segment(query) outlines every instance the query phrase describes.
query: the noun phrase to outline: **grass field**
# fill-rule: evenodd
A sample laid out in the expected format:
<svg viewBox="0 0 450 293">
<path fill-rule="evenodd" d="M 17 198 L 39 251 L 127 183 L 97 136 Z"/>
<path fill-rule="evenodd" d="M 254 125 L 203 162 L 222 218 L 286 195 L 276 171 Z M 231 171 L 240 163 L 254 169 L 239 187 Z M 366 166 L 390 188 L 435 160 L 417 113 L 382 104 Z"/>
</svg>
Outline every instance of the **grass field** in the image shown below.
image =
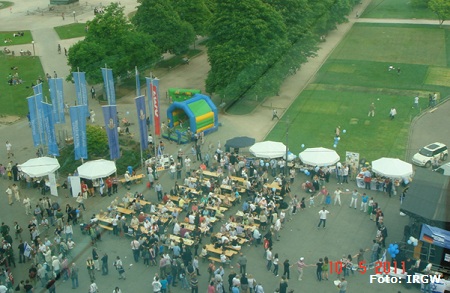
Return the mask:
<svg viewBox="0 0 450 293">
<path fill-rule="evenodd" d="M 33 39 L 31 34 L 30 31 L 26 30 L 24 31 L 20 31 L 24 33 L 24 36 L 18 37 L 14 37 L 13 34 L 19 32 L 17 31 L 4 31 L 0 32 L 0 42 L 1 40 L 0 46 L 7 46 L 5 47 L 16 45 L 27 44 L 31 44 L 31 43 Z M 5 39 L 9 39 L 12 41 L 8 43 L 4 43 Z"/>
<path fill-rule="evenodd" d="M 81 37 L 85 37 L 86 33 L 85 29 L 86 25 L 85 23 L 73 23 L 71 24 L 55 27 L 54 28 L 60 39 L 68 39 Z"/>
<path fill-rule="evenodd" d="M 36 84 L 36 80 L 41 76 L 45 79 L 45 76 L 39 58 L 34 58 L 30 56 L 17 57 L 7 56 L 0 52 L 0 62 L 3 64 L 0 67 L 0 75 L 3 79 L 0 85 L 0 102 L 2 106 L 0 109 L 0 115 L 14 115 L 25 116 L 28 111 L 28 105 L 25 99 L 34 93 L 31 87 L 31 83 Z M 24 83 L 12 86 L 8 85 L 7 80 L 9 74 L 14 74 L 17 72 Z M 48 88 L 45 82 L 43 93 L 48 93 Z M 18 67 L 18 70 L 10 70 L 13 66 Z"/>
<path fill-rule="evenodd" d="M 373 160 L 383 156 L 405 158 L 410 122 L 421 111 L 412 107 L 415 95 L 420 97 L 420 109 L 428 106 L 428 94 L 436 92 L 444 98 L 450 95 L 450 88 L 448 81 L 450 70 L 447 66 L 449 56 L 447 46 L 450 34 L 446 30 L 430 26 L 384 25 L 356 24 L 318 72 L 315 79 L 294 102 L 284 115 L 282 119 L 268 135 L 267 140 L 285 141 L 287 124 L 289 123 L 289 149 L 297 155 L 302 149 L 301 145 L 308 147 L 324 147 L 333 148 L 334 140 L 334 131 L 337 126 L 341 126 L 341 139 L 336 148 L 341 157 L 345 157 L 345 151 L 359 152 L 362 158 Z M 389 117 L 389 109 L 394 106 L 399 114 L 392 122 Z M 376 111 L 375 117 L 367 117 L 371 102 L 375 103 Z M 389 71 L 391 64 L 396 69 Z M 401 68 L 400 74 L 395 70 Z"/>
<path fill-rule="evenodd" d="M 435 15 L 432 11 L 427 8 L 416 8 L 412 6 L 410 0 L 373 0 L 369 5 L 364 12 L 361 17 L 372 18 L 393 18 L 410 19 L 414 18 L 425 19 L 436 19 Z"/>
</svg>

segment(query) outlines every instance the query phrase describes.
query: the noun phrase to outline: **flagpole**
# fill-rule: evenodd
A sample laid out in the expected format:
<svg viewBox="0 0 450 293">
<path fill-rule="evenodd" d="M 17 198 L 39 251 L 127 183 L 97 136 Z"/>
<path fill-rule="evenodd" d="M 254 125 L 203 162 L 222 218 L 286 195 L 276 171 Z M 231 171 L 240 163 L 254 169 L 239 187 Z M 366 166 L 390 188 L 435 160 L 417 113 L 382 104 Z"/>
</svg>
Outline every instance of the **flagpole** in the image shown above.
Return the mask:
<svg viewBox="0 0 450 293">
<path fill-rule="evenodd" d="M 81 83 L 80 74 L 79 67 L 77 67 L 77 73 L 78 73 L 77 75 L 78 79 L 78 83 L 80 92 L 79 93 L 80 97 L 82 96 Z M 77 104 L 77 100 L 75 104 L 76 106 Z"/>
<path fill-rule="evenodd" d="M 109 86 L 109 81 L 107 69 L 107 65 L 105 62 L 106 76 L 106 90 L 105 92 L 107 96 L 108 105 L 111 105 L 110 99 Z"/>
</svg>

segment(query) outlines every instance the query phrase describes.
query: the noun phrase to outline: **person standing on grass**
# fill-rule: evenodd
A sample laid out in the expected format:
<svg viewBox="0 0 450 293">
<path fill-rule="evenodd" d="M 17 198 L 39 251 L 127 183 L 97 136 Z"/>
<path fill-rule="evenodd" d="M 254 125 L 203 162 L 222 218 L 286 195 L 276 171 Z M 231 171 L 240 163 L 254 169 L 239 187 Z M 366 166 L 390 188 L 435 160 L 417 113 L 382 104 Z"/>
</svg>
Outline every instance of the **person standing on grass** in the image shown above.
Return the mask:
<svg viewBox="0 0 450 293">
<path fill-rule="evenodd" d="M 419 109 L 419 95 L 416 95 L 414 99 L 414 104 L 413 104 L 414 106 L 413 107 L 417 109 Z"/>
<path fill-rule="evenodd" d="M 373 104 L 370 104 L 369 109 L 369 114 L 366 115 L 369 117 L 375 117 L 375 103 L 371 103 Z"/>
<path fill-rule="evenodd" d="M 318 230 L 323 222 L 323 228 L 325 229 L 326 224 L 327 214 L 331 213 L 323 207 L 321 211 L 317 212 L 319 213 L 319 217 L 320 219 L 319 223 L 317 227 Z"/>
<path fill-rule="evenodd" d="M 389 113 L 390 119 L 393 120 L 397 114 L 397 112 L 395 108 L 396 107 L 392 107 Z"/>
</svg>

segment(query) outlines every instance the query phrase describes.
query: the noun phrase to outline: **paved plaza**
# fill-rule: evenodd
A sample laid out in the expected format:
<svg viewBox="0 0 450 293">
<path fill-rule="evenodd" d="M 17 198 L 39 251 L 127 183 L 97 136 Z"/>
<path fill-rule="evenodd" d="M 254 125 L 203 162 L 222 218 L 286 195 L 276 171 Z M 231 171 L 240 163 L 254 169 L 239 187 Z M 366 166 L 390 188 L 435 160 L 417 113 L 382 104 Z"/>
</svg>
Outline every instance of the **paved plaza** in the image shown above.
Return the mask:
<svg viewBox="0 0 450 293">
<path fill-rule="evenodd" d="M 339 260 L 343 254 L 356 254 L 360 248 L 370 248 L 377 230 L 374 222 L 364 213 L 349 207 L 350 195 L 342 195 L 342 206 L 330 206 L 326 229 L 317 229 L 320 205 L 300 211 L 282 228 L 280 241 L 275 241 L 273 251 L 279 254 L 280 263 L 289 258 L 291 265 L 304 256 L 306 264 L 314 264 L 325 256 L 334 261 Z M 289 77 L 280 90 L 280 96 L 269 98 L 249 115 L 241 116 L 221 114 L 219 120 L 222 124 L 218 131 L 206 137 L 206 144 L 224 144 L 225 140 L 238 135 L 248 135 L 262 141 L 274 124 L 271 120 L 272 107 L 275 101 L 281 115 L 312 78 L 330 53 L 355 22 L 356 11 L 361 12 L 369 1 L 364 0 L 349 17 L 349 22 L 339 26 L 337 30 L 330 33 L 316 57 L 309 60 L 295 76 Z M 38 13 L 47 8 L 48 0 L 12 0 L 16 4 L 10 9 L 0 10 L 3 31 L 31 30 L 36 46 L 36 54 L 41 60 L 45 72 L 57 71 L 59 76 L 66 76 L 69 72 L 65 56 L 57 54 L 57 44 L 67 48 L 77 40 L 60 40 L 52 27 L 74 22 L 69 16 L 64 21 L 57 13 Z M 98 254 L 108 253 L 110 261 L 110 274 L 104 277 L 98 272 L 96 282 L 101 292 L 111 292 L 118 285 L 123 292 L 152 292 L 151 281 L 155 273 L 160 270 L 155 267 L 146 268 L 142 263 L 134 264 L 129 237 L 120 238 L 105 232 L 102 242 L 98 243 Z M 449 125 L 450 103 L 445 103 L 432 113 L 425 113 L 413 122 L 408 148 L 412 151 L 430 142 L 440 141 L 450 146 L 450 128 L 440 125 Z M 170 87 L 187 87 L 204 89 L 204 77 L 209 69 L 205 52 L 191 60 L 190 64 L 167 70 L 162 70 L 155 72 L 161 83 L 161 94 Z M 14 162 L 22 163 L 35 155 L 30 130 L 26 118 L 11 125 L 0 125 L 0 137 L 11 142 L 15 153 Z M 385 214 L 385 224 L 389 232 L 387 244 L 402 240 L 404 225 L 408 224 L 408 218 L 399 215 L 400 202 L 397 197 L 390 198 L 382 192 L 368 191 L 368 196 L 373 196 Z M 74 261 L 80 269 L 80 287 L 76 290 L 71 290 L 71 282 L 58 282 L 56 292 L 87 292 L 89 285 L 89 278 L 85 263 L 92 250 L 89 237 L 81 234 L 80 229 L 74 227 L 75 255 Z M 257 248 L 244 246 L 243 251 L 248 259 L 247 269 L 264 288 L 264 292 L 273 293 L 281 279 L 265 269 L 264 251 L 261 246 Z M 295 265 L 291 270 L 292 276 L 288 287 L 296 292 L 338 292 L 332 281 L 338 277 L 332 274 L 329 281 L 318 282 L 315 277 L 315 266 L 306 268 L 303 281 L 297 281 Z M 369 271 L 364 275 L 357 273 L 348 278 L 348 292 L 409 292 L 400 285 L 369 284 Z M 25 215 L 25 208 L 18 202 L 9 207 L 5 194 L 0 201 L 2 208 L 0 220 L 12 227 L 14 221 L 18 221 L 21 226 L 26 227 L 31 217 Z M 76 21 L 84 22 L 93 18 L 93 7 L 110 3 L 95 0 L 80 3 L 83 7 L 69 7 L 65 15 L 69 15 L 73 9 L 77 11 Z M 130 129 L 133 133 L 138 131 L 136 120 L 131 113 L 135 112 L 133 96 L 121 98 L 118 106 L 119 114 L 135 123 Z M 97 197 L 87 199 L 84 219 L 88 220 L 91 215 L 105 209 L 113 199 Z M 120 280 L 111 263 L 117 255 L 122 258 L 126 268 L 127 280 Z M 296 176 L 292 189 L 300 198 L 309 196 L 301 189 L 301 184 L 310 178 L 301 173 Z M 16 282 L 27 279 L 29 264 L 18 264 L 13 271 Z M 204 293 L 207 289 L 207 263 L 200 263 L 199 291 Z M 132 185 L 132 191 L 144 192 L 146 200 L 157 202 L 155 191 L 146 189 L 145 184 Z M 67 197 L 69 191 L 60 189 L 59 197 L 53 197 L 63 208 L 67 203 L 75 206 L 75 199 Z M 333 177 L 327 187 L 331 194 L 338 186 L 351 191 L 356 187 L 355 181 L 339 186 Z M 65 97 L 72 105 L 76 99 L 73 84 L 64 83 Z M 22 189 L 21 194 L 30 198 L 36 204 L 40 196 L 38 190 Z M 160 177 L 165 191 L 169 191 L 174 182 L 163 172 Z M 137 1 L 125 0 L 120 3 L 126 7 L 126 13 L 133 11 L 137 5 Z M 167 153 L 175 155 L 179 146 L 166 143 Z M 7 164 L 6 151 L 0 149 L 0 163 Z M 0 190 L 5 190 L 11 182 L 0 179 Z M 100 117 L 101 110 L 100 105 L 92 103 L 91 107 Z M 165 113 L 169 101 L 163 99 L 161 112 Z M 242 207 L 237 206 L 225 214 L 230 215 Z M 119 188 L 119 196 L 126 194 L 126 188 Z M 70 124 L 57 129 L 70 131 Z M 181 146 L 185 153 L 189 153 L 190 146 Z M 172 292 L 184 291 L 178 286 Z M 232 269 L 226 268 L 226 278 Z M 364 255 L 369 261 L 370 251 Z M 430 131 L 437 125 L 439 131 Z M 203 239 L 204 244 L 209 243 L 209 239 Z M 96 121 L 101 126 L 102 118 Z M 15 240 L 12 247 L 19 245 Z M 220 228 L 216 223 L 215 232 Z M 27 232 L 23 234 L 28 241 Z M 26 50 L 28 45 L 22 45 Z"/>
</svg>

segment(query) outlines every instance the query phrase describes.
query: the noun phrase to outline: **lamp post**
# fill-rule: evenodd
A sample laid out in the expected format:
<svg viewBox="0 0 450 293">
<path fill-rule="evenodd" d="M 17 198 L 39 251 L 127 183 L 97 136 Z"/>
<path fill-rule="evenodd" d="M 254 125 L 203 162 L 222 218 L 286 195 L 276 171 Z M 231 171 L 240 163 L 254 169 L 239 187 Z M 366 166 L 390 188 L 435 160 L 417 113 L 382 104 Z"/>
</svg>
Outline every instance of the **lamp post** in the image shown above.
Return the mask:
<svg viewBox="0 0 450 293">
<path fill-rule="evenodd" d="M 76 20 L 76 13 L 77 12 L 73 11 L 73 15 L 74 23 Z"/>
<path fill-rule="evenodd" d="M 288 141 L 289 135 L 289 129 L 290 125 L 289 116 L 287 118 L 286 125 L 287 123 L 286 134 L 286 144 L 285 161 L 285 173 L 286 177 L 289 176 L 288 160 L 289 144 L 289 139 Z"/>
<path fill-rule="evenodd" d="M 35 43 L 36 42 L 32 41 L 33 52 L 33 56 L 35 56 Z"/>
</svg>

